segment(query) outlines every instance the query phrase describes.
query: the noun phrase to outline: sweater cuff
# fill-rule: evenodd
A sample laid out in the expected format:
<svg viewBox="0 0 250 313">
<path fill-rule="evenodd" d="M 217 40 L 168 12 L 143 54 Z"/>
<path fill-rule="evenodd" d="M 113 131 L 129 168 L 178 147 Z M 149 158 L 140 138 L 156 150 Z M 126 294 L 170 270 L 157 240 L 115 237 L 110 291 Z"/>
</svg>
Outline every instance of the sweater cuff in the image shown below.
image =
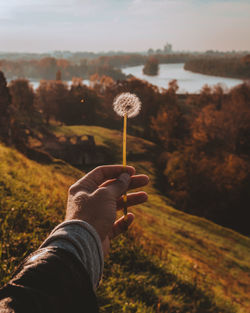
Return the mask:
<svg viewBox="0 0 250 313">
<path fill-rule="evenodd" d="M 71 221 L 66 221 L 58 225 L 54 228 L 49 236 L 42 244 L 40 248 L 48 247 L 52 247 L 61 248 L 66 250 L 74 254 L 80 261 L 89 274 L 91 281 L 95 290 L 102 276 L 104 263 L 104 259 L 101 241 L 99 236 L 95 229 L 91 225 L 84 221 L 80 220 L 69 220 Z"/>
</svg>

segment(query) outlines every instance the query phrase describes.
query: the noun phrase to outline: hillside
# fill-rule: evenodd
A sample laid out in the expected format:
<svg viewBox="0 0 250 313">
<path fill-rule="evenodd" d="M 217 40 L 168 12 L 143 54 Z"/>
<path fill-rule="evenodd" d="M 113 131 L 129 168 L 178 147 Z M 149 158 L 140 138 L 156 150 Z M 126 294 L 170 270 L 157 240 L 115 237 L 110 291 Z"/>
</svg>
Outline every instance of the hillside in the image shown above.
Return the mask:
<svg viewBox="0 0 250 313">
<path fill-rule="evenodd" d="M 102 286 L 97 290 L 102 312 L 242 312 L 248 312 L 250 306 L 249 295 L 250 273 L 249 268 L 250 240 L 246 237 L 201 218 L 195 217 L 176 210 L 169 205 L 170 201 L 156 190 L 156 171 L 153 165 L 153 161 L 157 153 L 157 147 L 152 143 L 129 135 L 128 140 L 128 162 L 136 167 L 138 173 L 147 173 L 152 181 L 146 189 L 149 195 L 149 202 L 132 209 L 136 216 L 135 224 L 128 233 L 117 240 L 114 244 L 106 267 Z M 7 280 L 15 265 L 28 253 L 37 247 L 55 225 L 63 219 L 67 188 L 82 175 L 80 171 L 62 161 L 56 160 L 50 164 L 39 164 L 28 159 L 12 149 L 0 145 L 0 184 L 1 254 L 1 269 L 0 275 L 2 284 Z M 108 162 L 119 162 L 121 153 L 121 132 L 92 126 L 54 127 L 54 132 L 58 135 L 94 135 L 96 144 L 113 151 Z"/>
</svg>

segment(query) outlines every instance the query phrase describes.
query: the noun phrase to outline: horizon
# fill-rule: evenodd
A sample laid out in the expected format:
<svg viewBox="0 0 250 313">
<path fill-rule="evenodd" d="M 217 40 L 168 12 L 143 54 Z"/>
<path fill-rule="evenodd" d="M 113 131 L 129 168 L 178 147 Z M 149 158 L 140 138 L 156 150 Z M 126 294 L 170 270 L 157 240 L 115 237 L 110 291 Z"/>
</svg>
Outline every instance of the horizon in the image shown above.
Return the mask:
<svg viewBox="0 0 250 313">
<path fill-rule="evenodd" d="M 138 51 L 110 50 L 102 50 L 98 51 L 82 50 L 67 50 L 69 49 L 62 50 L 32 51 L 17 51 L 19 50 L 12 51 L 0 50 L 0 54 L 51 54 L 59 52 L 60 53 L 92 53 L 97 55 L 102 54 L 113 54 L 111 53 L 118 54 L 146 54 L 148 51 L 148 49 L 144 51 Z M 230 53 L 250 53 L 250 49 L 248 50 L 235 50 L 237 49 L 231 50 L 217 50 L 209 49 L 201 51 L 189 50 L 174 50 L 174 48 L 170 54 L 186 53 L 191 54 L 202 54 L 211 51 L 215 53 Z M 155 53 L 157 49 L 161 49 L 163 47 L 159 47 L 154 51 Z"/>
<path fill-rule="evenodd" d="M 99 0 L 97 4 L 94 0 L 25 0 L 21 3 L 17 0 L 11 0 L 7 2 L 0 0 L 0 40 L 1 44 L 0 51 L 6 53 L 50 53 L 54 51 L 91 52 L 97 53 L 118 52 L 136 53 L 144 52 L 151 48 L 155 50 L 160 49 L 168 42 L 172 44 L 174 51 L 193 52 L 203 52 L 210 50 L 226 52 L 235 51 L 250 51 L 250 21 L 249 17 L 250 7 L 250 0 L 164 0 Z"/>
</svg>

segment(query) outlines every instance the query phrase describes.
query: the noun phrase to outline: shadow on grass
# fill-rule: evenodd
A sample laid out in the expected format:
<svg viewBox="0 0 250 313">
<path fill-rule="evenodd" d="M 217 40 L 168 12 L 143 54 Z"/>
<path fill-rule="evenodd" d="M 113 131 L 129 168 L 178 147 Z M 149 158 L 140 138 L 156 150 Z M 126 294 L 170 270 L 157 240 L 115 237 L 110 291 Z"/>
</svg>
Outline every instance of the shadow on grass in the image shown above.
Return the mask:
<svg viewBox="0 0 250 313">
<path fill-rule="evenodd" d="M 229 308 L 227 303 L 219 307 L 215 303 L 214 296 L 211 292 L 200 289 L 195 280 L 191 281 L 180 280 L 171 270 L 156 257 L 146 254 L 142 247 L 136 244 L 134 238 L 129 235 L 118 238 L 114 243 L 109 258 L 106 262 L 104 274 L 103 282 L 98 291 L 98 297 L 101 312 L 175 312 L 184 313 L 188 312 L 207 313 L 231 313 L 235 312 L 233 308 Z"/>
</svg>

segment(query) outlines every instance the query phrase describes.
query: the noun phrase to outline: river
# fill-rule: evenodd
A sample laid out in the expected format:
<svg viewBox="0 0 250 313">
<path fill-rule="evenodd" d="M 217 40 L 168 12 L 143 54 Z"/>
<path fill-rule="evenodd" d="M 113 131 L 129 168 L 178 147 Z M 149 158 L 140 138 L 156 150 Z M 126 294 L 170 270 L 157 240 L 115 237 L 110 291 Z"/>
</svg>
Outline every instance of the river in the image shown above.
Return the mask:
<svg viewBox="0 0 250 313">
<path fill-rule="evenodd" d="M 205 84 L 212 86 L 219 84 L 221 84 L 225 89 L 230 88 L 242 83 L 243 81 L 239 79 L 226 78 L 222 77 L 205 75 L 196 73 L 189 71 L 184 70 L 184 63 L 178 63 L 174 64 L 159 64 L 159 74 L 156 76 L 152 76 L 144 75 L 142 71 L 143 66 L 137 66 L 124 68 L 123 71 L 126 75 L 131 74 L 136 77 L 140 79 L 148 81 L 148 82 L 161 88 L 167 88 L 168 84 L 171 80 L 176 79 L 178 83 L 179 88 L 178 93 L 199 93 L 202 88 Z"/>
<path fill-rule="evenodd" d="M 40 82 L 39 80 L 35 80 L 31 78 L 32 79 L 29 79 L 31 85 L 32 85 L 34 89 L 37 89 L 39 87 L 40 83 Z M 85 80 L 81 81 L 86 85 L 89 86 L 89 80 Z M 68 85 L 69 86 L 71 86 L 72 85 L 72 81 L 65 81 Z"/>
<path fill-rule="evenodd" d="M 210 86 L 213 86 L 217 84 L 221 84 L 225 89 L 230 88 L 242 83 L 243 81 L 239 79 L 226 78 L 222 77 L 199 74 L 184 70 L 184 63 L 178 63 L 174 64 L 160 64 L 159 69 L 159 74 L 156 76 L 152 76 L 144 75 L 142 71 L 143 65 L 124 68 L 122 70 L 126 75 L 131 74 L 136 77 L 140 79 L 148 81 L 148 82 L 161 88 L 167 88 L 168 84 L 171 80 L 176 79 L 178 83 L 179 88 L 178 93 L 199 93 L 202 87 L 206 84 Z M 35 81 L 31 79 L 30 82 L 36 90 L 39 85 L 39 81 Z M 89 80 L 83 80 L 83 84 L 89 85 Z M 72 81 L 67 81 L 68 85 L 71 85 Z"/>
</svg>

